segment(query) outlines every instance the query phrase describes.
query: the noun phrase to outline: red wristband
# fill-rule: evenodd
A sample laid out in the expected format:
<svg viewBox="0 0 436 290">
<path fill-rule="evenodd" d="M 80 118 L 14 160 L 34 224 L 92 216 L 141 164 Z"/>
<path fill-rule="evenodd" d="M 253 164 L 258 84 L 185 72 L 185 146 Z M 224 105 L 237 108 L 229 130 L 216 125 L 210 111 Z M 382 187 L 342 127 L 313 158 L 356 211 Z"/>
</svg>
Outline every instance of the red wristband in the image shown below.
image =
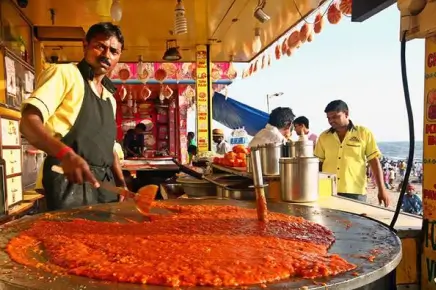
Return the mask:
<svg viewBox="0 0 436 290">
<path fill-rule="evenodd" d="M 71 152 L 73 152 L 73 149 L 67 146 L 64 147 L 57 153 L 55 157 L 57 158 L 55 159 L 61 160 L 63 159 L 65 155 Z"/>
</svg>

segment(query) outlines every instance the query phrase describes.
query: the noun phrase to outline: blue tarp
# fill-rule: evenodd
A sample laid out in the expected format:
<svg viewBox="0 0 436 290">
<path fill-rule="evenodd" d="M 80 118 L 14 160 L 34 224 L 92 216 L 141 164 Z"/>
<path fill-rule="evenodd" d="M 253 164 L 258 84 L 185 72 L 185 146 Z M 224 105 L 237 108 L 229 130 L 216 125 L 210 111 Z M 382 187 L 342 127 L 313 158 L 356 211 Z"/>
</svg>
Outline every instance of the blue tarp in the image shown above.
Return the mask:
<svg viewBox="0 0 436 290">
<path fill-rule="evenodd" d="M 231 98 L 227 98 L 222 94 L 215 92 L 213 98 L 213 119 L 231 129 L 245 127 L 245 129 L 250 136 L 254 136 L 259 131 L 265 127 L 268 121 L 269 115 L 267 113 L 252 107 L 246 105 Z"/>
</svg>

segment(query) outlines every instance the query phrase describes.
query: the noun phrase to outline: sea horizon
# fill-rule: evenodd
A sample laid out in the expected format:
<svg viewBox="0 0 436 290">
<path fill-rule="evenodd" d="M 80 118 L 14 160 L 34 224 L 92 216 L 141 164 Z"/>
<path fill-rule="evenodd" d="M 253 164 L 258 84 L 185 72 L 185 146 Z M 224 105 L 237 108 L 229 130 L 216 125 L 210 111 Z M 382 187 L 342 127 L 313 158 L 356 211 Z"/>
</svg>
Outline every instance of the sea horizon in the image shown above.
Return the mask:
<svg viewBox="0 0 436 290">
<path fill-rule="evenodd" d="M 408 158 L 409 150 L 409 141 L 383 141 L 381 142 L 377 142 L 378 146 L 384 157 L 395 160 L 405 160 Z M 414 160 L 422 163 L 423 151 L 423 140 L 419 141 L 415 141 Z"/>
</svg>

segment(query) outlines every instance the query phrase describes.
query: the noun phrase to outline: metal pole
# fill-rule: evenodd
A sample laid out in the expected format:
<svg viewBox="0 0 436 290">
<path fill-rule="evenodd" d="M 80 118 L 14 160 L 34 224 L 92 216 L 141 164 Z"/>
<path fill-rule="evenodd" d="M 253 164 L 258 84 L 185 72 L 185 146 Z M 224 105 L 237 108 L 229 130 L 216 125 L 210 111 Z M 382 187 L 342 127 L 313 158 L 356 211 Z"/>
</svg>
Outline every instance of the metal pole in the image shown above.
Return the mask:
<svg viewBox="0 0 436 290">
<path fill-rule="evenodd" d="M 270 113 L 269 98 L 271 96 L 268 95 L 266 96 L 267 100 L 267 109 L 268 115 Z"/>
</svg>

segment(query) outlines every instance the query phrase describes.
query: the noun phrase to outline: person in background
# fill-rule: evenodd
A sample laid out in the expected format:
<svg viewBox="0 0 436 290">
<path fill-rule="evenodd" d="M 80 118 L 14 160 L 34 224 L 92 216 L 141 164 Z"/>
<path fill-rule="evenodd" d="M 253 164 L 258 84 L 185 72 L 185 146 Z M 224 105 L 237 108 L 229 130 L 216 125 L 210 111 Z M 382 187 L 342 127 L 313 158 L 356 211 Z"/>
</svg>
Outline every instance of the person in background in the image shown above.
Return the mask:
<svg viewBox="0 0 436 290">
<path fill-rule="evenodd" d="M 396 173 L 393 167 L 390 167 L 389 170 L 389 184 L 392 189 L 394 186 L 394 182 L 396 178 Z"/>
<path fill-rule="evenodd" d="M 402 209 L 403 211 L 411 214 L 422 215 L 423 213 L 423 209 L 422 202 L 419 196 L 416 194 L 414 186 L 412 184 L 408 184 L 407 187 L 407 191 L 403 199 L 402 205 Z"/>
<path fill-rule="evenodd" d="M 187 149 L 189 157 L 188 162 L 190 164 L 191 164 L 193 157 L 197 155 L 197 146 L 193 145 L 189 145 Z"/>
<path fill-rule="evenodd" d="M 249 147 L 254 147 L 265 144 L 270 143 L 285 143 L 287 140 L 285 136 L 290 136 L 292 124 L 295 116 L 291 108 L 285 107 L 278 107 L 271 112 L 269 118 L 268 123 L 265 128 L 259 131 L 253 138 L 249 143 Z"/>
<path fill-rule="evenodd" d="M 122 147 L 116 140 L 115 143 L 114 150 L 116 154 L 117 154 L 120 161 L 120 162 L 124 161 L 124 152 Z"/>
<path fill-rule="evenodd" d="M 43 163 L 42 182 L 48 211 L 74 208 L 81 206 L 119 201 L 119 196 L 100 187 L 102 180 L 125 188 L 125 183 L 118 157 L 114 150 L 114 143 L 116 135 L 116 101 L 113 95 L 116 90 L 111 81 L 106 75 L 115 68 L 121 56 L 124 45 L 124 38 L 119 27 L 109 22 L 93 24 L 86 34 L 83 45 L 84 57 L 78 64 L 55 64 L 43 71 L 38 78 L 36 87 L 30 97 L 23 101 L 21 112 L 20 132 L 34 147 L 45 152 L 47 156 Z M 52 165 L 63 167 L 64 176 L 52 171 Z M 60 140 L 55 137 L 56 133 L 62 136 Z"/>
<path fill-rule="evenodd" d="M 215 144 L 216 142 L 216 153 L 219 154 L 224 155 L 224 154 L 232 151 L 231 145 L 227 143 L 224 138 L 224 131 L 221 129 L 213 129 L 213 140 Z"/>
<path fill-rule="evenodd" d="M 366 202 L 366 165 L 368 162 L 374 175 L 378 189 L 378 197 L 380 204 L 384 203 L 385 207 L 389 206 L 389 198 L 384 185 L 383 173 L 379 159 L 381 155 L 372 132 L 368 129 L 362 126 L 355 125 L 349 118 L 349 110 L 347 104 L 341 100 L 336 100 L 329 103 L 324 110 L 331 128 L 325 131 L 319 136 L 315 149 L 314 155 L 319 158 L 321 171 L 329 173 L 336 174 L 338 182 L 337 187 L 338 195 L 340 196 Z"/>
<path fill-rule="evenodd" d="M 187 137 L 187 144 L 188 158 L 188 162 L 191 163 L 193 156 L 197 154 L 197 148 L 195 140 L 195 133 L 193 132 L 188 132 Z"/>
<path fill-rule="evenodd" d="M 297 135 L 300 136 L 304 134 L 305 135 L 307 135 L 308 139 L 309 140 L 313 142 L 314 147 L 315 147 L 317 138 L 317 135 L 309 131 L 309 119 L 304 116 L 299 116 L 301 117 L 297 117 L 293 122 L 294 129 Z"/>
<path fill-rule="evenodd" d="M 134 129 L 129 129 L 126 133 L 123 140 L 123 146 L 126 151 L 126 157 L 137 157 L 142 156 L 144 149 L 144 134 L 146 130 L 146 125 L 142 123 L 140 123 L 136 125 Z"/>
</svg>

